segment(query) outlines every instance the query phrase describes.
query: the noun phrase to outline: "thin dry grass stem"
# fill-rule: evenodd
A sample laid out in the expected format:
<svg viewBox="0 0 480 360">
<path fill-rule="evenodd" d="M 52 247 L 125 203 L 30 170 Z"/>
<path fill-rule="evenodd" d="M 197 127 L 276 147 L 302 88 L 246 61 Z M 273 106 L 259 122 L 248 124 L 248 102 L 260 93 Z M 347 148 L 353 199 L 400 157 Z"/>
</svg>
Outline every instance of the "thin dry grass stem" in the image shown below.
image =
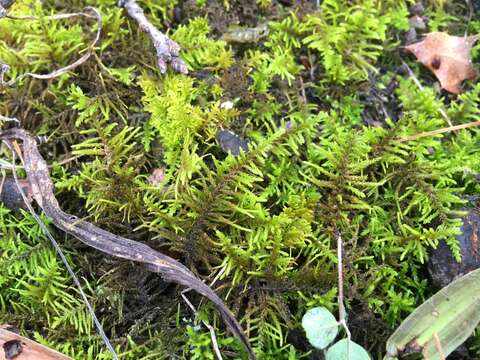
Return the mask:
<svg viewBox="0 0 480 360">
<path fill-rule="evenodd" d="M 433 336 L 435 341 L 435 346 L 440 358 L 440 360 L 445 360 L 446 358 L 445 354 L 442 347 L 440 340 L 436 332 Z"/>
<path fill-rule="evenodd" d="M 407 63 L 402 60 L 402 64 L 407 70 L 411 79 L 412 79 L 419 89 L 423 91 L 424 89 L 417 77 L 416 77 L 414 73 L 408 65 Z M 453 125 L 450 119 L 446 113 L 443 108 L 439 108 L 438 110 L 441 115 L 445 120 L 449 126 L 453 126 Z"/>
<path fill-rule="evenodd" d="M 212 342 L 212 346 L 214 351 L 217 358 L 217 360 L 223 360 L 223 359 L 218 346 L 218 342 L 216 338 L 215 331 L 211 325 L 204 321 L 201 322 L 206 326 L 210 333 L 210 335 Z M 186 297 L 185 292 L 189 291 L 191 289 L 187 289 L 183 291 L 182 290 L 181 295 L 183 299 L 190 309 L 194 312 L 195 316 L 198 316 L 197 311 L 194 305 L 190 302 L 188 298 Z"/>
<path fill-rule="evenodd" d="M 218 360 L 223 360 L 221 353 L 218 346 L 218 342 L 216 336 L 214 328 L 209 324 L 205 321 L 201 322 L 206 326 L 209 331 L 212 342 L 212 346 Z M 187 288 L 180 293 L 183 299 L 196 316 L 198 315 L 196 309 L 186 296 L 186 293 L 192 290 L 191 288 Z M 226 268 L 222 268 L 215 277 L 209 286 L 212 287 L 225 272 Z"/>
<path fill-rule="evenodd" d="M 0 122 L 14 122 L 18 125 L 20 125 L 20 121 L 16 118 L 7 117 L 2 115 L 0 115 Z M 0 85 L 1 83 L 1 78 L 0 80 Z"/>
<path fill-rule="evenodd" d="M 0 185 L 0 194 L 4 193 L 3 192 L 3 187 L 5 183 L 6 175 L 6 173 L 3 168 L 1 171 L 2 177 Z"/>
<path fill-rule="evenodd" d="M 344 303 L 344 290 L 343 285 L 344 287 L 343 278 L 343 242 L 340 234 L 338 234 L 337 239 L 337 258 L 338 286 L 338 299 L 339 315 L 339 319 L 338 323 L 343 327 L 346 333 L 348 341 L 347 342 L 347 359 L 351 358 L 350 357 L 350 346 L 351 334 L 348 328 L 346 321 L 346 313 Z"/>
<path fill-rule="evenodd" d="M 88 60 L 92 54 L 100 38 L 102 27 L 102 18 L 100 12 L 95 8 L 90 6 L 84 8 L 83 12 L 70 13 L 47 16 L 43 19 L 54 20 L 66 19 L 76 17 L 83 17 L 95 19 L 97 20 L 97 29 L 95 38 L 88 47 L 87 51 L 84 55 L 74 62 L 64 67 L 47 74 L 26 73 L 6 82 L 4 80 L 4 75 L 9 69 L 8 65 L 3 63 L 0 60 L 0 86 L 12 86 L 21 80 L 27 77 L 30 77 L 43 80 L 49 80 L 58 77 L 79 66 Z M 20 17 L 9 15 L 5 15 L 5 17 L 14 20 L 21 20 L 25 21 L 30 20 L 38 20 L 41 18 L 34 16 L 26 16 Z M 88 12 L 94 13 L 93 15 L 89 13 Z"/>
<path fill-rule="evenodd" d="M 457 125 L 430 131 L 420 133 L 406 137 L 397 139 L 397 141 L 402 143 L 405 142 L 415 140 L 421 138 L 438 135 L 441 134 L 459 130 L 464 129 L 480 126 L 480 120 L 464 124 Z"/>
</svg>

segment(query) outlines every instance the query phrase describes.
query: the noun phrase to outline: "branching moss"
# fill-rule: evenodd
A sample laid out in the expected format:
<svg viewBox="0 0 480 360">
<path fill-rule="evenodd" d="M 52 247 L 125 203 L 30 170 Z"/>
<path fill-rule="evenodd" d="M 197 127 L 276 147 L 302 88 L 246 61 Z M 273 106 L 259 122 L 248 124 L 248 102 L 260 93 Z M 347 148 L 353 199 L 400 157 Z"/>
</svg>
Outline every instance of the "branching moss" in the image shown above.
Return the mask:
<svg viewBox="0 0 480 360">
<path fill-rule="evenodd" d="M 173 34 L 173 39 L 179 43 L 185 51 L 184 59 L 191 69 L 197 69 L 208 68 L 213 70 L 226 69 L 234 63 L 233 54 L 224 41 L 215 41 L 208 37 L 210 31 L 208 21 L 204 18 L 198 17 L 191 20 L 187 25 L 179 27 Z"/>
<path fill-rule="evenodd" d="M 327 77 L 332 80 L 341 83 L 354 80 L 363 80 L 367 78 L 369 72 L 377 72 L 377 68 L 373 65 L 386 48 L 393 46 L 387 41 L 387 32 L 390 26 L 403 30 L 408 30 L 407 7 L 400 2 L 398 8 L 389 7 L 384 11 L 381 0 L 364 1 L 358 5 L 352 5 L 347 1 L 333 1 L 323 1 L 319 14 L 308 16 L 305 20 L 302 30 L 308 34 L 303 41 L 309 48 L 317 51 L 320 55 Z"/>
<path fill-rule="evenodd" d="M 214 30 L 221 28 L 194 13 L 177 20 L 177 2 L 142 2 L 150 19 L 179 42 L 191 74 L 158 74 L 149 41 L 110 0 L 90 1 L 102 10 L 104 32 L 94 57 L 73 72 L 49 82 L 27 79 L 14 88 L 0 88 L 0 114 L 19 116 L 22 126 L 48 138 L 41 150 L 51 164 L 61 206 L 81 217 L 90 217 L 105 227 L 166 251 L 183 262 L 213 287 L 239 318 L 260 359 L 302 359 L 312 351 L 300 328 L 301 317 L 308 308 L 321 305 L 336 311 L 337 279 L 336 237 L 339 232 L 344 240 L 345 300 L 354 339 L 381 354 L 385 337 L 433 290 L 425 271 L 430 249 L 443 239 L 457 258 L 461 255 L 456 239 L 466 198 L 479 193 L 479 131 L 471 129 L 404 142 L 398 139 L 447 126 L 443 110 L 456 125 L 478 119 L 480 85 L 468 83 L 463 94 L 453 99 L 439 93 L 422 67 L 410 62 L 424 89 L 396 70 L 400 63 L 397 48 L 408 26 L 408 1 L 322 1 L 318 11 L 276 7 L 268 21 L 269 36 L 252 43 L 226 44 Z M 98 254 L 66 239 L 65 246 L 77 272 L 85 278 L 87 291 L 122 358 L 214 358 L 210 334 L 201 326 L 191 326 L 196 319 L 174 291 L 160 280 L 119 261 L 100 259 Z M 0 273 L 0 320 L 20 325 L 24 334 L 79 359 L 109 359 L 108 355 L 60 262 L 29 215 L 14 215 L 0 207 L 1 257 L 6 265 Z M 0 59 L 11 66 L 10 77 L 29 71 L 45 72 L 70 63 L 89 42 L 88 26 L 74 20 L 27 22 L 0 19 Z M 223 327 L 210 306 L 192 297 L 198 308 L 198 319 L 213 325 L 224 358 L 242 358 L 242 349 Z M 457 6 L 451 16 L 448 3 L 442 7 L 426 2 L 432 29 L 480 29 L 479 21 L 460 24 L 462 6 Z M 60 10 L 81 8 L 86 4 L 73 0 L 60 4 L 17 1 L 13 13 L 44 15 Z M 248 150 L 237 156 L 225 152 L 215 138 L 218 130 L 231 130 L 249 141 Z M 223 6 L 223 2 L 195 2 L 206 12 Z M 251 6 L 231 6 L 226 15 L 246 13 Z M 159 183 L 147 179 L 155 168 L 166 173 Z M 366 113 L 369 106 L 378 113 L 373 123 Z M 258 4 L 272 8 L 267 0 Z"/>
</svg>

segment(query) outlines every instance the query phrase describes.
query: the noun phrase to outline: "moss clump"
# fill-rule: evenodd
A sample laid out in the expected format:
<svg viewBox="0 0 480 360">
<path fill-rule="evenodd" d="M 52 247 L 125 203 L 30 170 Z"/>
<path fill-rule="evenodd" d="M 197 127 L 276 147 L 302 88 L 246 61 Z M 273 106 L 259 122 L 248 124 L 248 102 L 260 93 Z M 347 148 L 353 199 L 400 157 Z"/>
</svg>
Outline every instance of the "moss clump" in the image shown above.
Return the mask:
<svg viewBox="0 0 480 360">
<path fill-rule="evenodd" d="M 444 239 L 456 257 L 460 253 L 455 238 L 461 224 L 458 216 L 466 198 L 477 193 L 480 162 L 477 155 L 480 132 L 474 129 L 400 143 L 397 139 L 446 126 L 442 108 L 456 125 L 478 118 L 480 85 L 469 82 L 457 99 L 436 91 L 432 77 L 412 60 L 405 58 L 424 85 L 423 92 L 398 69 L 402 62 L 398 47 L 408 27 L 408 2 L 324 0 L 319 10 L 305 15 L 300 6 L 244 2 L 240 8 L 229 2 L 142 2 L 147 14 L 159 28 L 169 25 L 172 37 L 180 43 L 191 74 L 159 74 L 149 39 L 109 0 L 94 1 L 103 14 L 103 35 L 95 56 L 78 69 L 50 82 L 25 78 L 17 87 L 1 88 L 0 114 L 20 117 L 22 126 L 49 139 L 41 148 L 51 164 L 61 206 L 112 231 L 147 243 L 181 260 L 209 284 L 216 277 L 215 289 L 239 318 L 260 359 L 306 359 L 311 349 L 301 329 L 301 317 L 309 307 L 323 306 L 336 311 L 336 235 L 340 233 L 345 242 L 345 277 L 347 310 L 354 341 L 380 355 L 390 332 L 427 296 L 434 292 L 425 271 L 429 248 Z M 200 306 L 196 320 L 174 288 L 147 272 L 113 259 L 106 259 L 66 237 L 63 245 L 81 277 L 110 338 L 123 358 L 214 358 L 210 336 L 199 320 L 212 324 L 225 359 L 243 357 L 241 347 L 227 332 L 210 305 L 189 294 L 190 300 Z M 63 267 L 28 214 L 14 215 L 1 208 L 1 261 L 12 265 L 2 267 L 0 297 L 1 321 L 18 324 L 25 334 L 80 359 L 109 359 Z M 0 19 L 0 58 L 11 66 L 10 77 L 29 71 L 45 72 L 72 62 L 90 41 L 89 26 L 76 20 L 26 22 Z M 228 16 L 249 27 L 268 21 L 269 36 L 248 44 L 229 44 L 219 39 L 226 26 L 213 23 L 208 11 L 228 7 Z M 461 17 L 469 11 L 463 4 L 442 7 L 436 2 L 424 4 L 434 27 L 458 33 L 480 30 L 480 21 L 461 22 Z M 62 3 L 18 0 L 11 11 L 16 14 L 68 12 L 94 3 L 71 0 Z M 249 151 L 238 156 L 228 155 L 215 138 L 219 129 L 229 129 L 250 140 Z M 150 184 L 147 176 L 156 168 L 164 168 L 165 178 L 161 184 Z M 190 12 L 178 19 L 177 10 L 201 7 L 202 17 Z M 260 6 L 271 10 L 266 17 L 245 11 Z"/>
</svg>

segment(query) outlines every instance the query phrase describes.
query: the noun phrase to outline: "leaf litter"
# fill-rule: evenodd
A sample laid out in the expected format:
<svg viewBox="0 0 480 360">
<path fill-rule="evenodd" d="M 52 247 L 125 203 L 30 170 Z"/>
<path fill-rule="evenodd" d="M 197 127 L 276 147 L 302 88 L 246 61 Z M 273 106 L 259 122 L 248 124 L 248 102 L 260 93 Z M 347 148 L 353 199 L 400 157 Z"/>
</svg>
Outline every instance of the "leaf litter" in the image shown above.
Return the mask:
<svg viewBox="0 0 480 360">
<path fill-rule="evenodd" d="M 431 70 L 440 82 L 442 88 L 451 93 L 459 95 L 461 83 L 465 80 L 475 80 L 478 76 L 478 72 L 472 65 L 470 54 L 471 48 L 480 36 L 476 35 L 461 37 L 453 36 L 443 32 L 433 32 L 427 34 L 423 41 L 406 46 L 406 50 L 416 56 L 419 62 Z"/>
</svg>

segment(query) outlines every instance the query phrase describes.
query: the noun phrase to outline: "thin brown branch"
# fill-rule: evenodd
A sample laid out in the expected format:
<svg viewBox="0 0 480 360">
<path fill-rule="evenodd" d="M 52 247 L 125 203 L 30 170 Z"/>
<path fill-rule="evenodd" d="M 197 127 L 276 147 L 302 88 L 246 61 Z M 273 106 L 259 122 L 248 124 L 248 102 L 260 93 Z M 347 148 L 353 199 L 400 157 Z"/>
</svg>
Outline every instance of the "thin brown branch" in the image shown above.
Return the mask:
<svg viewBox="0 0 480 360">
<path fill-rule="evenodd" d="M 99 228 L 88 222 L 66 213 L 60 208 L 57 200 L 54 195 L 54 187 L 49 172 L 47 164 L 39 152 L 35 139 L 25 130 L 17 128 L 0 132 L 0 140 L 19 140 L 23 141 L 22 154 L 24 169 L 32 190 L 32 196 L 48 217 L 52 219 L 54 225 L 75 237 L 87 245 L 105 253 L 109 255 L 141 263 L 147 266 L 149 270 L 160 274 L 165 280 L 175 282 L 191 288 L 203 295 L 212 301 L 222 316 L 226 324 L 235 336 L 237 336 L 247 349 L 250 359 L 256 359 L 253 350 L 240 325 L 234 316 L 212 289 L 201 281 L 187 268 L 177 261 L 153 249 L 146 245 L 111 233 Z"/>
<path fill-rule="evenodd" d="M 201 321 L 207 328 L 209 330 L 212 342 L 212 346 L 215 354 L 218 360 L 223 360 L 218 344 L 214 328 L 204 320 Z M 181 292 L 181 296 L 193 312 L 194 312 L 197 317 L 198 313 L 196 309 L 186 296 L 185 294 L 191 290 L 190 288 L 187 288 Z M 216 282 L 225 272 L 226 268 L 222 268 L 212 281 L 209 286 L 212 287 Z"/>
<path fill-rule="evenodd" d="M 89 59 L 92 54 L 94 49 L 100 38 L 102 26 L 102 18 L 100 12 L 95 8 L 90 6 L 85 8 L 83 12 L 70 13 L 64 14 L 60 14 L 44 17 L 48 20 L 55 20 L 66 19 L 76 17 L 80 17 L 93 18 L 97 20 L 97 30 L 95 38 L 88 47 L 87 51 L 84 55 L 74 62 L 65 67 L 55 70 L 52 72 L 47 74 L 25 73 L 7 82 L 4 81 L 4 74 L 9 70 L 8 65 L 3 63 L 0 60 L 0 85 L 7 86 L 11 86 L 15 84 L 26 77 L 32 77 L 38 79 L 47 80 L 55 78 L 64 74 L 82 64 Z M 41 18 L 34 16 L 28 16 L 20 17 L 9 15 L 5 15 L 5 17 L 14 20 L 38 20 Z"/>
<path fill-rule="evenodd" d="M 165 73 L 167 69 L 169 63 L 173 70 L 177 72 L 186 74 L 188 71 L 187 67 L 184 61 L 179 57 L 180 47 L 177 43 L 161 32 L 147 19 L 142 8 L 137 4 L 136 0 L 120 0 L 117 5 L 124 8 L 130 17 L 136 21 L 141 29 L 147 33 L 153 42 L 156 52 L 158 65 L 161 73 Z"/>
<path fill-rule="evenodd" d="M 100 335 L 110 352 L 114 360 L 119 360 L 116 352 L 104 331 L 103 327 L 97 317 L 83 289 L 79 279 L 74 272 L 55 238 L 51 234 L 47 227 L 34 210 L 31 204 L 31 197 L 28 198 L 23 189 L 19 179 L 17 177 L 15 166 L 16 158 L 15 153 L 17 151 L 22 161 L 21 151 L 15 141 L 12 146 L 10 146 L 12 153 L 13 175 L 18 191 L 23 199 L 24 203 L 31 214 L 37 222 L 51 242 L 65 266 L 80 294 L 84 303 L 88 310 Z"/>
</svg>

